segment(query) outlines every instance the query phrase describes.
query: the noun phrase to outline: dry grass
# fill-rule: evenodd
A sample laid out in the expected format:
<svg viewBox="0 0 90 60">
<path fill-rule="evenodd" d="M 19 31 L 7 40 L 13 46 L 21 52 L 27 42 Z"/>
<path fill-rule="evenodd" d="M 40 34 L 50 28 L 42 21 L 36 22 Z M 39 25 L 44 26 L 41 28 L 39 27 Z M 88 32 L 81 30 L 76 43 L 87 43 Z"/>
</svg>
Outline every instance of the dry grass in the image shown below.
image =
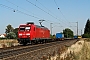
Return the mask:
<svg viewBox="0 0 90 60">
<path fill-rule="evenodd" d="M 61 50 L 61 48 L 58 49 L 56 56 L 55 54 L 55 52 L 53 52 L 53 55 L 55 55 L 55 56 L 50 56 L 50 58 L 45 60 L 90 60 L 90 39 L 82 39 L 79 41 L 78 42 L 67 49 L 67 47 L 63 46 Z"/>
<path fill-rule="evenodd" d="M 78 58 L 78 60 L 90 60 L 90 39 L 85 39 L 83 46 L 80 52 L 78 54 L 77 52 Z"/>
<path fill-rule="evenodd" d="M 5 43 L 12 42 L 16 43 L 19 42 L 15 39 L 3 39 L 5 40 L 0 40 L 0 43 Z"/>
<path fill-rule="evenodd" d="M 0 48 L 11 47 L 17 45 L 18 45 L 18 41 L 14 39 L 3 39 L 5 40 L 0 40 Z"/>
<path fill-rule="evenodd" d="M 71 50 L 70 53 L 66 54 L 68 55 L 62 60 L 90 60 L 90 39 L 89 39 L 82 40 L 85 42 L 81 43 L 83 42 L 78 42 L 78 46 L 81 45 L 82 45 L 82 48 L 78 48 L 77 48 L 78 53 L 77 51 L 76 53 L 76 50 L 73 50 L 73 53 Z M 78 49 L 79 49 L 81 50 L 79 51 Z"/>
</svg>

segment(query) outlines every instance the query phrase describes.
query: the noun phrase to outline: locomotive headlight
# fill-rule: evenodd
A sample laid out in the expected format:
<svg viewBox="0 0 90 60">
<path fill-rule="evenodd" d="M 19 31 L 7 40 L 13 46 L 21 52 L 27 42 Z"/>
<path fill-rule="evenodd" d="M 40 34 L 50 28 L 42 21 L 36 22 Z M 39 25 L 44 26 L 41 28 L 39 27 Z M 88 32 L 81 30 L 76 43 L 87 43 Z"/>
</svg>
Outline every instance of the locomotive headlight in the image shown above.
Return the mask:
<svg viewBox="0 0 90 60">
<path fill-rule="evenodd" d="M 28 32 L 26 35 L 30 35 Z"/>
<path fill-rule="evenodd" d="M 22 34 L 19 34 L 19 36 L 22 36 Z"/>
</svg>

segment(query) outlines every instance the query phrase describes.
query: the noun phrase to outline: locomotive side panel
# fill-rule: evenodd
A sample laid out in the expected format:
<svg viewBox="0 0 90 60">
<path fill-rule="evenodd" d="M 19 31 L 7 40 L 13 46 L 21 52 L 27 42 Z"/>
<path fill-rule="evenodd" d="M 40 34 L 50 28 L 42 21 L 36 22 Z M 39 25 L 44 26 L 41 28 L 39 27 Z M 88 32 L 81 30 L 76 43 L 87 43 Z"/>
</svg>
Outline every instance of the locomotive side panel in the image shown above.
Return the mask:
<svg viewBox="0 0 90 60">
<path fill-rule="evenodd" d="M 40 38 L 40 33 L 41 35 L 40 30 L 40 28 L 36 27 L 35 34 L 36 32 L 36 34 L 35 38 L 38 39 Z"/>
<path fill-rule="evenodd" d="M 45 39 L 50 38 L 50 31 L 49 30 L 44 28 L 45 27 L 36 27 L 36 38 L 41 39 Z"/>
</svg>

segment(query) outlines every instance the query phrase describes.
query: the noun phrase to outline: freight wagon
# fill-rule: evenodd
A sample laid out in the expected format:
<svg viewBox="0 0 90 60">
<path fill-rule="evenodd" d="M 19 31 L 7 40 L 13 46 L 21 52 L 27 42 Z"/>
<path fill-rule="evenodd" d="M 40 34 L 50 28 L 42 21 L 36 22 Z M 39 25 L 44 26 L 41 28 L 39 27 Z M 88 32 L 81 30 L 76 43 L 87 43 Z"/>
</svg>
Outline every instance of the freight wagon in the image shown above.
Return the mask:
<svg viewBox="0 0 90 60">
<path fill-rule="evenodd" d="M 77 39 L 78 37 L 79 36 L 74 36 L 74 39 Z"/>
<path fill-rule="evenodd" d="M 78 39 L 82 38 L 82 36 L 74 36 L 74 39 Z"/>
<path fill-rule="evenodd" d="M 64 40 L 64 34 L 62 33 L 56 33 L 56 39 L 59 40 Z"/>
</svg>

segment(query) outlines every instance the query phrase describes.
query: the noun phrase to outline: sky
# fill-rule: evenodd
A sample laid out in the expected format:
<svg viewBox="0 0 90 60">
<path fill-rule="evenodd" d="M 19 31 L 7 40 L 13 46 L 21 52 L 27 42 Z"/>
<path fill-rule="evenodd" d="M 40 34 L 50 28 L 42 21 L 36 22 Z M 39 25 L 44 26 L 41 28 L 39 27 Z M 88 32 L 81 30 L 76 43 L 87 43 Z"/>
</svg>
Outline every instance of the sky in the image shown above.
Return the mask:
<svg viewBox="0 0 90 60">
<path fill-rule="evenodd" d="M 39 24 L 39 20 L 46 20 L 42 22 L 42 25 L 46 27 L 51 31 L 50 27 L 50 23 L 52 23 L 52 34 L 57 34 L 55 33 L 61 32 L 66 28 L 70 28 L 74 33 L 75 36 L 77 33 L 77 23 L 75 22 L 78 22 L 78 31 L 79 33 L 77 34 L 81 35 L 81 29 L 82 31 L 82 35 L 84 32 L 85 25 L 87 21 L 88 18 L 89 20 L 90 16 L 90 0 L 0 0 L 0 23 L 1 21 L 0 26 L 0 34 L 6 33 L 5 32 L 6 26 L 10 24 L 11 25 L 13 26 L 11 27 L 18 28 L 20 24 L 24 24 L 28 22 L 33 22 L 37 25 L 41 25 Z"/>
</svg>

